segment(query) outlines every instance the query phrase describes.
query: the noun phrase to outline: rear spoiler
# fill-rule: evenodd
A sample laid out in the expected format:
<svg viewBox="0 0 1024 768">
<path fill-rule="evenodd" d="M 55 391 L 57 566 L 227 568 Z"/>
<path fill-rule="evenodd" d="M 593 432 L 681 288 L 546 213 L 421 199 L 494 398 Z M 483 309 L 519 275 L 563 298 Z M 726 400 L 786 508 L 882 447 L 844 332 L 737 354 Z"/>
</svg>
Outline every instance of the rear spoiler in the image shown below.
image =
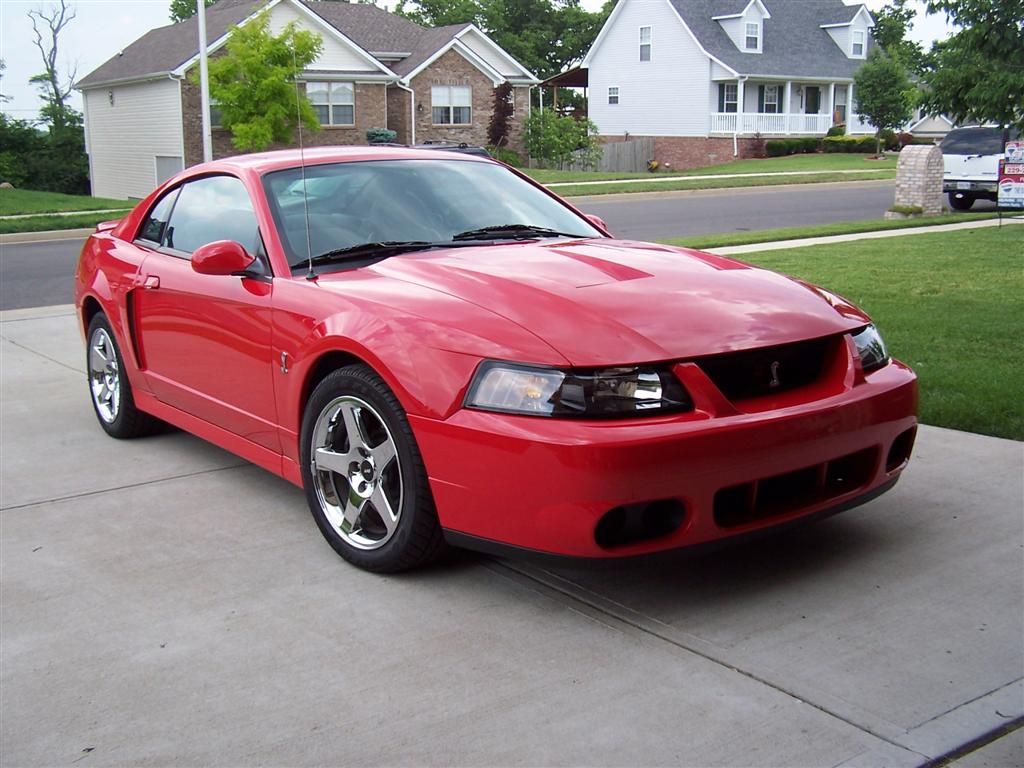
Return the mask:
<svg viewBox="0 0 1024 768">
<path fill-rule="evenodd" d="M 96 225 L 95 231 L 98 233 L 109 231 L 115 228 L 119 224 L 121 223 L 122 219 L 117 219 L 115 220 L 111 220 L 100 222 Z"/>
</svg>

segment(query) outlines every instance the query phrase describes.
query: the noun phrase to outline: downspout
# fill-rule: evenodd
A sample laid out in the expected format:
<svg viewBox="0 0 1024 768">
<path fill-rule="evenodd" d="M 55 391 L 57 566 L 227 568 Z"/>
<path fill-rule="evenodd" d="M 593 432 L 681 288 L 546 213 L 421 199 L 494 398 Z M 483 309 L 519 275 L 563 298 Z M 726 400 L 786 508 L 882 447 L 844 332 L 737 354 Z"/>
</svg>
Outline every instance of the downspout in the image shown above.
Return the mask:
<svg viewBox="0 0 1024 768">
<path fill-rule="evenodd" d="M 416 145 L 416 100 L 415 91 L 410 87 L 403 85 L 401 81 L 396 81 L 394 85 L 410 93 L 410 145 Z"/>
<path fill-rule="evenodd" d="M 738 158 L 738 135 L 741 125 L 743 111 L 744 107 L 744 103 L 737 103 L 737 120 L 733 138 L 734 142 L 734 147 L 733 156 Z M 746 96 L 744 88 L 738 88 L 738 100 L 742 94 L 742 101 L 745 101 Z M 748 76 L 741 76 L 737 82 L 742 85 L 748 80 Z"/>
</svg>

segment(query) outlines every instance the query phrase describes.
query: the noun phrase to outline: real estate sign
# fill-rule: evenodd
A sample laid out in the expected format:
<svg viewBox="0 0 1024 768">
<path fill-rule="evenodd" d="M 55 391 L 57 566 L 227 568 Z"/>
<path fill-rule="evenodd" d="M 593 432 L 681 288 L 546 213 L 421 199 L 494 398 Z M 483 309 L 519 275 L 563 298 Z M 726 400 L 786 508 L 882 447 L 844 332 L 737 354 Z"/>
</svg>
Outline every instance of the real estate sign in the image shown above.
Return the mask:
<svg viewBox="0 0 1024 768">
<path fill-rule="evenodd" d="M 1004 159 L 1000 160 L 998 191 L 998 203 L 1000 207 L 1020 208 L 1024 209 L 1024 141 L 1014 141 L 1006 143 Z"/>
</svg>

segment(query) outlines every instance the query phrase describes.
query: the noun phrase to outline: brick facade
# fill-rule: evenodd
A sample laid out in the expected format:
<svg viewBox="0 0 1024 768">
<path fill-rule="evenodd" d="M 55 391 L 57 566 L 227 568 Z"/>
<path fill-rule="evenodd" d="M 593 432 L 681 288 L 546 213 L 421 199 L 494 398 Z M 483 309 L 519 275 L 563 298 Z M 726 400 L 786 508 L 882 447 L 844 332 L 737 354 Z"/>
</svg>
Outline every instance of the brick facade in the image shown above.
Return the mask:
<svg viewBox="0 0 1024 768">
<path fill-rule="evenodd" d="M 355 86 L 355 125 L 350 127 L 322 127 L 319 132 L 303 131 L 304 146 L 353 145 L 363 145 L 367 143 L 366 130 L 375 127 L 385 127 L 387 118 L 385 84 L 357 84 Z M 202 162 L 201 101 L 199 88 L 186 79 L 182 84 L 182 118 L 185 156 L 183 164 L 187 167 Z M 226 130 L 215 127 L 212 131 L 213 155 L 216 159 L 241 153 L 232 143 L 230 133 Z M 297 146 L 297 138 L 292 144 L 274 144 L 267 150 L 280 149 Z"/>
<path fill-rule="evenodd" d="M 396 143 L 411 144 L 410 117 L 410 104 L 411 96 L 408 91 L 395 85 L 388 85 L 387 90 L 387 127 L 396 132 Z"/>
<path fill-rule="evenodd" d="M 629 137 L 617 136 L 609 136 L 601 137 L 602 141 L 609 142 L 633 139 L 651 138 L 654 142 L 654 158 L 663 169 L 669 168 L 681 171 L 725 163 L 733 160 L 757 157 L 760 150 L 758 140 L 750 138 L 740 138 L 737 143 L 738 155 L 734 156 L 733 138 L 715 137 L 650 137 L 629 135 Z"/>
<path fill-rule="evenodd" d="M 411 81 L 416 101 L 416 142 L 435 141 L 464 142 L 471 145 L 485 146 L 488 142 L 487 131 L 493 109 L 494 88 L 491 80 L 459 53 L 449 50 Z M 472 104 L 471 125 L 433 125 L 431 90 L 433 85 L 469 85 L 472 90 Z M 528 107 L 528 88 L 516 88 L 516 111 L 510 122 L 510 149 L 523 153 L 523 135 Z M 404 108 L 408 110 L 407 100 Z M 389 118 L 395 114 L 390 111 Z"/>
</svg>

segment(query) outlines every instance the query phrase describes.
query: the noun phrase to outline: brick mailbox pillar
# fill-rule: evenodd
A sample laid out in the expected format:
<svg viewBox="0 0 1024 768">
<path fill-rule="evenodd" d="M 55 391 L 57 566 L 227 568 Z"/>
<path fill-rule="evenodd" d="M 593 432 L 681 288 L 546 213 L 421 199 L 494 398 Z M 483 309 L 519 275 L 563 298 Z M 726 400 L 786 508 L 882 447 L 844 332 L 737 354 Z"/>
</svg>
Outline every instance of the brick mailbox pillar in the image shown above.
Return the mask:
<svg viewBox="0 0 1024 768">
<path fill-rule="evenodd" d="M 937 145 L 908 145 L 901 152 L 898 160 L 896 194 L 894 208 L 913 209 L 920 209 L 920 213 L 890 211 L 886 213 L 886 218 L 901 218 L 911 215 L 933 216 L 941 214 L 943 210 L 942 193 L 944 169 L 942 153 Z"/>
</svg>

